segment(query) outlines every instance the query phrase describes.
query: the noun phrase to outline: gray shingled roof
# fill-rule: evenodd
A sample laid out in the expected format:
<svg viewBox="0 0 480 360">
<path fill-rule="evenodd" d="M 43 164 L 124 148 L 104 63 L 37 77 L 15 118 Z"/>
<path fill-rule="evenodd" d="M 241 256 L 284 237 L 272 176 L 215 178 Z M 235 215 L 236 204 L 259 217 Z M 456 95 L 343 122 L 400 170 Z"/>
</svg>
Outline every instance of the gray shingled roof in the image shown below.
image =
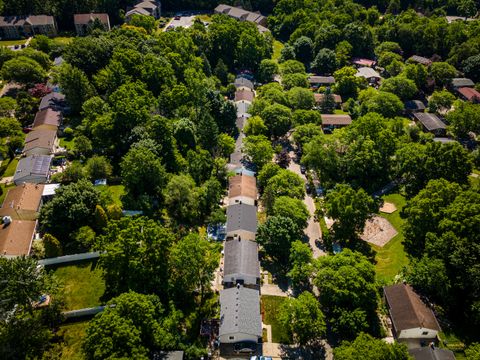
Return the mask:
<svg viewBox="0 0 480 360">
<path fill-rule="evenodd" d="M 471 79 L 465 78 L 453 78 L 451 81 L 453 87 L 457 87 L 455 88 L 462 87 L 474 87 L 475 85 L 475 84 Z"/>
<path fill-rule="evenodd" d="M 241 86 L 247 87 L 253 89 L 254 87 L 252 81 L 249 80 L 245 78 L 241 77 L 240 77 L 236 79 L 235 78 L 234 85 L 237 87 L 243 87 Z"/>
<path fill-rule="evenodd" d="M 220 315 L 220 323 L 219 336 L 239 333 L 248 334 L 260 337 L 262 336 L 262 328 L 260 310 L 260 300 L 259 291 L 240 286 L 220 291 L 220 302 L 221 306 Z"/>
<path fill-rule="evenodd" d="M 257 207 L 252 205 L 243 204 L 239 203 L 239 204 L 230 205 L 227 209 L 227 233 L 232 231 L 241 230 L 249 231 L 255 233 L 256 233 L 257 229 Z"/>
<path fill-rule="evenodd" d="M 225 256 L 224 263 L 224 278 L 227 278 L 232 275 L 237 274 L 242 274 L 259 278 L 260 276 L 260 266 L 258 258 L 258 252 L 257 243 L 250 240 L 236 239 L 226 240 L 224 247 L 224 252 Z"/>
<path fill-rule="evenodd" d="M 335 78 L 332 76 L 321 76 L 311 75 L 313 76 L 309 76 L 308 79 L 309 83 L 330 84 L 334 84 L 335 82 Z"/>
<path fill-rule="evenodd" d="M 425 113 L 419 112 L 421 113 L 414 113 L 414 117 L 429 131 L 431 131 L 441 129 L 446 129 L 446 125 L 437 115 L 430 113 Z"/>
<path fill-rule="evenodd" d="M 414 357 L 415 360 L 456 360 L 453 352 L 447 349 L 442 349 L 436 348 L 432 349 L 431 347 L 425 347 L 421 348 L 413 349 L 409 350 L 409 354 Z"/>
<path fill-rule="evenodd" d="M 14 181 L 18 180 L 26 176 L 32 175 L 43 176 L 47 177 L 49 173 L 50 165 L 52 157 L 48 155 L 33 155 L 21 159 L 18 163 L 14 177 Z"/>
</svg>

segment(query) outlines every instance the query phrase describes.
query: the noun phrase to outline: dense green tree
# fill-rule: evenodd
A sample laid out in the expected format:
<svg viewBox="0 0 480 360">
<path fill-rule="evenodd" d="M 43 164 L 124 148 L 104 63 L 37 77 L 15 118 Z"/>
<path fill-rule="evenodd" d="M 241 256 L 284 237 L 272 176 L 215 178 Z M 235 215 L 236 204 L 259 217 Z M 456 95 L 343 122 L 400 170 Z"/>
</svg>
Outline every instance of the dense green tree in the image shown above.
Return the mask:
<svg viewBox="0 0 480 360">
<path fill-rule="evenodd" d="M 132 147 L 124 157 L 120 164 L 121 170 L 122 182 L 125 186 L 127 203 L 140 209 L 144 208 L 149 209 L 152 205 L 152 201 L 160 198 L 161 192 L 166 183 L 166 174 L 165 169 L 160 160 L 150 149 L 142 147 Z"/>
<path fill-rule="evenodd" d="M 403 75 L 409 79 L 413 80 L 417 86 L 418 89 L 422 89 L 426 87 L 427 82 L 428 72 L 427 67 L 421 64 L 407 64 L 402 72 L 402 76 Z"/>
<path fill-rule="evenodd" d="M 272 209 L 275 200 L 282 196 L 303 200 L 305 193 L 305 189 L 304 180 L 297 174 L 289 170 L 283 169 L 267 180 L 264 190 L 263 199 L 268 210 Z"/>
<path fill-rule="evenodd" d="M 100 265 L 104 270 L 103 274 L 106 284 L 108 294 L 116 295 L 129 290 L 137 291 L 143 293 L 154 293 L 165 299 L 167 294 L 168 286 L 168 260 L 171 246 L 174 240 L 172 233 L 154 221 L 143 217 L 138 218 L 123 218 L 118 221 L 110 221 L 104 235 L 100 236 L 98 247 L 103 250 L 100 260 Z"/>
<path fill-rule="evenodd" d="M 280 66 L 280 71 L 282 76 L 284 76 L 290 74 L 301 73 L 305 73 L 305 68 L 304 64 L 298 61 L 294 60 L 288 60 L 286 61 L 281 63 Z"/>
<path fill-rule="evenodd" d="M 435 82 L 436 86 L 440 87 L 450 83 L 451 79 L 455 77 L 458 71 L 451 65 L 445 62 L 434 62 L 430 67 L 430 75 Z"/>
<path fill-rule="evenodd" d="M 152 16 L 148 16 L 133 14 L 134 15 L 130 16 L 128 24 L 132 26 L 140 27 L 144 29 L 148 34 L 152 33 L 156 26 L 155 22 L 155 18 Z"/>
<path fill-rule="evenodd" d="M 314 97 L 312 92 L 308 89 L 303 88 L 299 87 L 294 87 L 289 90 L 287 94 L 288 100 L 290 107 L 294 109 L 298 109 L 309 110 L 313 108 L 314 102 Z M 264 111 L 267 113 L 263 116 L 269 116 L 268 108 Z"/>
<path fill-rule="evenodd" d="M 334 51 L 326 48 L 319 51 L 315 57 L 311 65 L 312 70 L 320 74 L 332 74 L 336 70 L 337 66 L 337 56 Z"/>
<path fill-rule="evenodd" d="M 287 217 L 293 220 L 299 229 L 303 229 L 307 226 L 307 222 L 309 217 L 309 212 L 302 200 L 285 196 L 281 196 L 276 198 L 271 212 L 273 216 L 278 216 Z"/>
<path fill-rule="evenodd" d="M 365 222 L 378 210 L 378 204 L 363 189 L 355 190 L 348 185 L 344 184 L 339 184 L 330 192 L 328 192 L 324 203 L 326 215 L 334 219 L 335 222 L 332 228 L 334 237 L 343 244 L 350 244 L 357 239 L 362 232 L 365 226 Z"/>
<path fill-rule="evenodd" d="M 448 113 L 447 118 L 451 130 L 454 134 L 456 136 L 463 139 L 468 138 L 469 132 L 478 133 L 480 132 L 480 105 L 476 104 L 472 104 L 467 102 L 460 102 L 456 105 L 454 110 Z"/>
<path fill-rule="evenodd" d="M 273 149 L 270 142 L 266 136 L 260 135 L 252 135 L 246 137 L 244 141 L 243 148 L 246 157 L 251 163 L 255 165 L 258 170 L 261 170 L 264 165 L 268 163 L 272 160 L 274 154 Z"/>
<path fill-rule="evenodd" d="M 53 257 L 57 257 L 62 255 L 62 248 L 60 243 L 58 239 L 51 235 L 47 233 L 42 238 L 43 243 L 45 250 L 45 257 L 48 258 Z"/>
<path fill-rule="evenodd" d="M 109 177 L 112 173 L 112 166 L 107 158 L 100 156 L 95 155 L 87 160 L 85 167 L 85 170 L 92 181 L 100 179 L 105 179 Z"/>
<path fill-rule="evenodd" d="M 99 191 L 88 181 L 83 180 L 69 185 L 63 186 L 56 190 L 56 194 L 54 198 L 43 206 L 40 213 L 39 221 L 42 232 L 47 232 L 59 239 L 62 244 L 67 244 L 72 240 L 71 236 L 74 231 L 85 225 L 93 225 L 95 208 L 101 201 Z"/>
<path fill-rule="evenodd" d="M 91 84 L 83 71 L 68 64 L 64 64 L 60 69 L 58 79 L 60 85 L 73 112 L 76 113 L 80 112 L 83 104 L 86 100 L 95 95 L 95 90 Z"/>
<path fill-rule="evenodd" d="M 328 313 L 327 317 L 340 338 L 355 338 L 358 333 L 367 327 L 371 330 L 375 327 L 378 296 L 375 281 L 375 268 L 364 256 L 357 252 L 353 252 L 349 249 L 345 249 L 341 252 L 333 256 L 320 257 L 316 265 L 316 277 L 313 283 L 318 287 L 320 294 L 320 302 L 323 309 L 328 309 Z M 363 317 L 363 321 L 345 322 L 345 315 L 353 314 Z M 355 327 L 347 327 L 342 324 L 355 324 Z"/>
<path fill-rule="evenodd" d="M 398 96 L 392 93 L 383 91 L 377 91 L 373 88 L 369 88 L 362 91 L 359 96 L 359 101 L 361 102 L 362 112 L 364 114 L 371 112 L 375 112 L 384 116 L 392 118 L 400 114 L 404 107 L 404 105 Z"/>
<path fill-rule="evenodd" d="M 0 98 L 0 117 L 9 117 L 13 115 L 11 114 L 15 115 L 15 111 L 17 110 L 18 106 L 17 102 L 13 98 L 6 96 L 4 96 Z M 6 127 L 10 129 L 10 126 Z"/>
<path fill-rule="evenodd" d="M 282 168 L 277 164 L 273 162 L 269 162 L 258 172 L 257 177 L 257 185 L 260 191 L 263 192 L 263 191 L 267 185 L 269 180 L 274 176 L 281 172 Z"/>
<path fill-rule="evenodd" d="M 317 344 L 325 336 L 326 328 L 325 318 L 318 301 L 312 293 L 305 291 L 296 298 L 288 299 L 283 303 L 278 315 L 281 323 L 285 327 L 296 343 L 302 346 Z"/>
<path fill-rule="evenodd" d="M 344 342 L 338 347 L 334 349 L 334 353 L 335 359 L 342 360 L 359 360 L 368 358 L 374 360 L 407 360 L 411 359 L 407 350 L 407 347 L 403 344 L 396 343 L 390 344 L 380 339 L 376 339 L 369 335 L 364 333 L 360 333 L 353 342 Z"/>
<path fill-rule="evenodd" d="M 428 101 L 428 110 L 431 112 L 449 111 L 455 99 L 454 95 L 445 89 L 440 91 L 435 91 L 431 96 Z"/>
<path fill-rule="evenodd" d="M 260 116 L 251 116 L 253 117 L 248 118 L 247 122 L 243 130 L 243 131 L 247 136 L 254 135 L 266 135 L 268 130 L 264 122 Z"/>
<path fill-rule="evenodd" d="M 287 275 L 291 279 L 293 286 L 297 289 L 310 289 L 310 278 L 313 272 L 313 260 L 312 251 L 309 245 L 300 241 L 296 241 L 291 244 L 290 255 L 289 259 L 290 261 L 290 270 Z"/>
<path fill-rule="evenodd" d="M 347 66 L 340 69 L 334 72 L 334 76 L 336 81 L 334 88 L 334 92 L 342 96 L 343 99 L 356 98 L 358 93 L 359 87 L 362 85 L 363 79 L 354 75 L 358 72 L 352 67 Z"/>
<path fill-rule="evenodd" d="M 456 183 L 451 183 L 444 179 L 430 180 L 416 196 L 412 198 L 402 210 L 402 214 L 406 219 L 404 230 L 405 236 L 404 244 L 407 251 L 411 256 L 419 257 L 423 254 L 425 247 L 425 240 L 427 233 L 432 232 L 434 233 L 438 231 L 439 222 L 443 217 L 443 212 L 446 206 L 452 202 L 461 191 L 461 187 Z"/>
<path fill-rule="evenodd" d="M 311 123 L 306 123 L 308 124 L 296 126 L 293 133 L 293 138 L 296 144 L 302 147 L 312 139 L 317 136 L 322 134 L 322 132 L 319 126 L 315 124 Z"/>
<path fill-rule="evenodd" d="M 262 83 L 268 83 L 273 81 L 275 75 L 279 73 L 279 68 L 277 62 L 273 60 L 267 59 L 265 59 L 260 62 L 258 74 L 258 81 Z"/>
<path fill-rule="evenodd" d="M 471 344 L 465 349 L 465 353 L 467 360 L 476 360 L 480 359 L 480 344 L 478 343 L 474 343 L 472 344 Z"/>
<path fill-rule="evenodd" d="M 21 125 L 18 121 L 18 120 L 12 117 L 3 117 L 0 121 L 0 138 L 4 138 L 13 136 L 18 135 L 21 131 L 22 130 Z"/>
<path fill-rule="evenodd" d="M 43 269 L 37 269 L 37 262 L 32 258 L 23 256 L 8 259 L 4 257 L 0 257 L 0 273 L 2 286 L 0 288 L 0 308 L 5 315 L 10 312 L 18 306 L 21 310 L 26 310 L 30 312 L 33 310 L 33 304 L 43 293 L 47 287 L 47 280 L 45 271 Z"/>
<path fill-rule="evenodd" d="M 311 61 L 313 54 L 313 43 L 311 39 L 309 37 L 305 36 L 300 36 L 293 44 L 296 59 L 300 61 L 305 64 L 307 64 Z"/>
<path fill-rule="evenodd" d="M 319 112 L 315 110 L 308 110 L 298 109 L 300 110 L 295 110 L 292 115 L 292 122 L 295 127 L 297 127 L 300 125 L 313 124 L 317 125 L 321 124 L 321 116 Z"/>
<path fill-rule="evenodd" d="M 165 205 L 170 216 L 173 220 L 181 224 L 190 224 L 194 223 L 198 220 L 199 212 L 199 194 L 194 180 L 188 175 L 182 175 L 175 175 L 171 177 L 168 183 L 163 191 L 163 195 L 165 200 Z"/>
<path fill-rule="evenodd" d="M 275 260 L 276 263 L 287 271 L 289 262 L 290 250 L 292 243 L 301 239 L 302 233 L 293 220 L 285 217 L 269 216 L 264 224 L 259 225 L 256 238 L 257 242 L 262 246 L 269 257 Z"/>
<path fill-rule="evenodd" d="M 90 76 L 106 66 L 112 54 L 113 44 L 111 40 L 104 36 L 98 37 L 89 36 L 87 37 L 76 37 L 65 49 L 63 56 L 66 62 Z"/>
<path fill-rule="evenodd" d="M 288 107 L 278 104 L 273 104 L 268 106 L 262 111 L 261 116 L 268 130 L 270 135 L 276 137 L 280 137 L 284 135 L 289 129 L 291 125 L 291 111 Z M 300 92 L 299 97 L 303 96 Z M 303 101 L 300 98 L 299 101 Z M 297 97 L 294 98 L 297 99 Z"/>
<path fill-rule="evenodd" d="M 214 275 L 214 271 L 218 265 L 220 254 L 218 246 L 195 233 L 191 233 L 172 246 L 169 263 L 170 277 L 170 290 L 179 301 L 189 302 L 188 298 L 195 292 L 200 292 L 200 301 L 203 302 L 204 296 L 210 289 Z"/>
<path fill-rule="evenodd" d="M 466 76 L 470 77 L 472 80 L 476 81 L 480 81 L 480 54 L 472 56 L 471 56 L 466 59 L 463 63 L 462 65 L 463 71 L 464 71 Z"/>
<path fill-rule="evenodd" d="M 9 81 L 14 81 L 24 85 L 30 86 L 36 83 L 43 83 L 47 75 L 45 71 L 38 62 L 25 56 L 21 56 L 16 58 L 6 61 L 3 65 L 1 69 L 1 74 L 3 79 Z"/>
<path fill-rule="evenodd" d="M 405 144 L 396 152 L 397 168 L 397 174 L 405 180 L 405 189 L 408 196 L 415 196 L 430 180 L 443 178 L 449 181 L 465 184 L 468 180 L 468 176 L 471 172 L 472 168 L 471 160 L 466 150 L 458 143 L 451 143 L 443 144 L 436 142 L 431 142 L 424 146 L 416 143 Z"/>
<path fill-rule="evenodd" d="M 413 261 L 407 275 L 408 282 L 423 294 L 427 294 L 444 303 L 450 302 L 450 293 L 452 286 L 443 260 L 439 259 L 432 259 L 426 256 L 422 258 Z"/>
<path fill-rule="evenodd" d="M 302 87 L 307 88 L 308 86 L 307 75 L 302 73 L 293 73 L 291 74 L 287 74 L 282 77 L 282 83 L 283 87 L 287 90 L 292 88 L 295 87 Z"/>
<path fill-rule="evenodd" d="M 392 93 L 398 96 L 401 100 L 405 101 L 413 98 L 415 94 L 416 94 L 418 90 L 416 86 L 414 81 L 402 76 L 396 76 L 391 78 L 385 79 L 380 87 L 380 90 L 383 91 Z"/>
</svg>

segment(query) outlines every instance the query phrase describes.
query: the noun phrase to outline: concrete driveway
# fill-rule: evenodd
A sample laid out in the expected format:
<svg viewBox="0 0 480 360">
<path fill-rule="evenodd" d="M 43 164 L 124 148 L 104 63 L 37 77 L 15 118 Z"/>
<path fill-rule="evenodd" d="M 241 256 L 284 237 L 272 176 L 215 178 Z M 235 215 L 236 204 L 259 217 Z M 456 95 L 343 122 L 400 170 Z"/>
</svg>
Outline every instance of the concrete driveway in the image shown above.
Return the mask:
<svg viewBox="0 0 480 360">
<path fill-rule="evenodd" d="M 307 193 L 303 200 L 310 214 L 307 227 L 304 231 L 309 240 L 310 246 L 313 252 L 313 257 L 316 258 L 327 255 L 327 253 L 322 249 L 318 247 L 317 243 L 322 241 L 322 236 L 321 229 L 319 223 L 315 219 L 315 204 L 313 198 Z M 294 172 L 300 176 L 306 183 L 307 179 L 301 172 L 299 164 L 294 161 L 296 157 L 293 151 L 289 153 L 291 161 L 288 169 Z"/>
<path fill-rule="evenodd" d="M 174 19 L 176 18 L 172 18 L 168 24 L 165 27 L 163 31 L 166 31 L 177 27 L 181 27 L 188 28 L 192 26 L 196 17 L 197 16 L 182 16 L 177 20 Z"/>
</svg>

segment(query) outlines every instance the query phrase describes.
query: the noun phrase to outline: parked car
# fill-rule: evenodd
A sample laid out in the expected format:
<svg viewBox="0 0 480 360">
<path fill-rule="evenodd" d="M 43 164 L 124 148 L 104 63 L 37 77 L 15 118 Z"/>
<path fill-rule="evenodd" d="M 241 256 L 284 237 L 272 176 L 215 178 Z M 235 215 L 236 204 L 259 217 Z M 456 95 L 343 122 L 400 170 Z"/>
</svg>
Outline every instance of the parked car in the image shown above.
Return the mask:
<svg viewBox="0 0 480 360">
<path fill-rule="evenodd" d="M 180 20 L 181 18 L 181 16 L 176 16 L 175 15 L 174 20 Z"/>
<path fill-rule="evenodd" d="M 266 356 L 253 356 L 249 359 L 252 360 L 273 360 L 272 357 Z"/>
</svg>

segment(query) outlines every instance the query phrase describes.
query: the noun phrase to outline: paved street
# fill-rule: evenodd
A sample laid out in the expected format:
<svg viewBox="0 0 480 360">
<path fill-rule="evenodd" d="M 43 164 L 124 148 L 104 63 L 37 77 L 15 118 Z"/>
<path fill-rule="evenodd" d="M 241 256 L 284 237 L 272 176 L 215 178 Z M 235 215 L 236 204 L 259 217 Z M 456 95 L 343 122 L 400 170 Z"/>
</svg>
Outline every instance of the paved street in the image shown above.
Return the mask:
<svg viewBox="0 0 480 360">
<path fill-rule="evenodd" d="M 317 258 L 321 256 L 325 256 L 326 252 L 322 249 L 318 247 L 317 242 L 321 242 L 322 235 L 321 230 L 319 223 L 315 219 L 315 206 L 313 198 L 308 194 L 305 195 L 304 202 L 310 214 L 310 219 L 309 217 L 307 228 L 305 229 L 305 233 L 309 239 L 309 243 L 312 249 L 314 258 Z M 306 183 L 306 177 L 302 174 L 300 169 L 300 165 L 294 161 L 295 155 L 293 151 L 289 153 L 291 161 L 288 169 L 298 174 Z"/>
</svg>

